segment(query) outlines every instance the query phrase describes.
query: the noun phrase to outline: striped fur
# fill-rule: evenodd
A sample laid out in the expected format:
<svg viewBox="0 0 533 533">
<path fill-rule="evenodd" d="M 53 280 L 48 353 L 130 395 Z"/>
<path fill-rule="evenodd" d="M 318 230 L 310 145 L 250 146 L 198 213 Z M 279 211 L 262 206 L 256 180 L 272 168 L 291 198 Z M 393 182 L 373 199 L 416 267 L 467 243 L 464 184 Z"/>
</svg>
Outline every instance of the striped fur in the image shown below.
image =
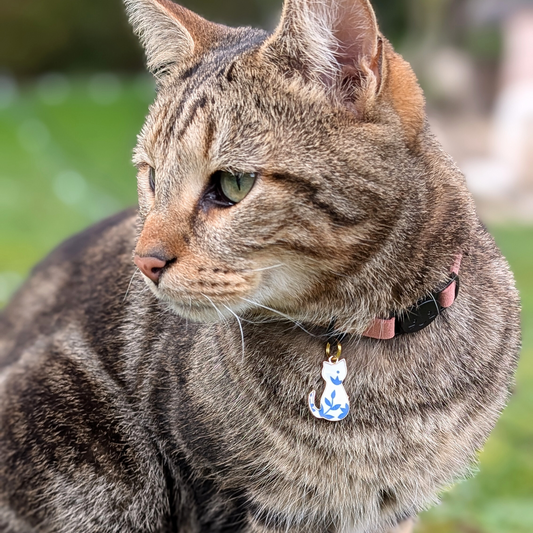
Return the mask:
<svg viewBox="0 0 533 533">
<path fill-rule="evenodd" d="M 0 317 L 0 532 L 85 532 L 406 533 L 420 511 L 437 502 L 440 491 L 469 472 L 508 398 L 520 343 L 518 298 L 508 266 L 478 219 L 462 175 L 428 130 L 422 94 L 411 70 L 380 33 L 367 0 L 287 0 L 280 25 L 273 34 L 247 28 L 229 29 L 209 23 L 167 0 L 125 0 L 130 18 L 146 49 L 149 67 L 158 78 L 158 94 L 139 138 L 134 160 L 138 167 L 139 211 L 125 212 L 67 241 L 40 264 Z M 454 256 L 463 253 L 460 297 L 427 330 L 388 342 L 360 337 L 374 318 L 401 312 L 446 280 Z M 335 426 L 313 418 L 305 405 L 308 392 L 320 389 L 326 330 L 334 319 L 350 370 L 344 384 L 352 402 L 350 416 Z M 259 177 L 248 197 L 231 208 L 219 208 L 208 201 L 212 177 L 217 170 L 255 172 Z M 173 258 L 156 286 L 133 267 L 131 251 Z M 155 195 L 150 187 L 150 168 L 155 169 Z"/>
</svg>

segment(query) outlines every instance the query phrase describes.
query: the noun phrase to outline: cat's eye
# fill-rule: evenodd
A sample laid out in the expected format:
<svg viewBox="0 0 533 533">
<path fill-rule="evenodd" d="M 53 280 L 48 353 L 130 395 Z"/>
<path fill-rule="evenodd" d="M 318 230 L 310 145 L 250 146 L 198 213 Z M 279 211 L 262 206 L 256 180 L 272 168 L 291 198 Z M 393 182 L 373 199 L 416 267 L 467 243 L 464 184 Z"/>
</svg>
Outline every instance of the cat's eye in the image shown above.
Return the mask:
<svg viewBox="0 0 533 533">
<path fill-rule="evenodd" d="M 223 208 L 229 208 L 240 202 L 249 194 L 258 178 L 258 174 L 252 173 L 221 171 L 213 173 L 209 184 L 202 198 L 201 203 L 204 207 L 217 206 Z"/>
<path fill-rule="evenodd" d="M 257 178 L 256 173 L 238 173 L 234 174 L 226 171 L 221 171 L 219 174 L 220 189 L 224 197 L 232 204 L 236 204 L 242 201 L 249 193 L 253 187 Z"/>
<path fill-rule="evenodd" d="M 149 185 L 152 192 L 155 192 L 155 170 L 153 167 L 149 167 L 149 176 L 148 174 L 149 181 Z"/>
</svg>

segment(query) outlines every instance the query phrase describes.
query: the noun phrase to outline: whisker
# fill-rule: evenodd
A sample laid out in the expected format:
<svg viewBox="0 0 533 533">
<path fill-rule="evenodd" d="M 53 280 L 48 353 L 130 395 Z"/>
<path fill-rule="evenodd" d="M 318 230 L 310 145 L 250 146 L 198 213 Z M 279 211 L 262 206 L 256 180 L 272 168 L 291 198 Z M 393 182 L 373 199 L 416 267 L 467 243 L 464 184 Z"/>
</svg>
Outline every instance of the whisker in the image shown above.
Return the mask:
<svg viewBox="0 0 533 533">
<path fill-rule="evenodd" d="M 269 270 L 282 267 L 287 265 L 281 263 L 279 264 L 278 264 L 266 267 L 255 269 L 246 270 L 249 272 L 257 272 Z"/>
<path fill-rule="evenodd" d="M 135 276 L 139 271 L 139 270 L 136 266 L 130 279 L 125 295 L 123 299 L 123 303 L 125 302 L 128 296 L 133 280 Z"/>
<path fill-rule="evenodd" d="M 245 359 L 245 346 L 244 335 L 242 326 L 241 321 L 238 315 L 232 311 L 229 307 L 224 304 L 222 304 L 230 313 L 234 315 L 237 320 L 240 329 L 242 345 L 242 353 L 243 363 Z"/>
<path fill-rule="evenodd" d="M 223 321 L 225 321 L 226 317 L 225 317 L 214 303 L 209 297 L 202 293 L 201 292 L 202 296 L 203 296 L 209 301 Z"/>
<path fill-rule="evenodd" d="M 301 324 L 290 317 L 279 311 L 269 307 L 263 305 L 251 300 L 241 297 L 241 299 L 249 303 L 270 311 L 275 313 L 286 319 L 288 321 L 292 323 L 306 333 L 313 337 L 318 338 L 323 336 L 321 335 L 316 335 L 310 332 L 304 328 Z"/>
</svg>

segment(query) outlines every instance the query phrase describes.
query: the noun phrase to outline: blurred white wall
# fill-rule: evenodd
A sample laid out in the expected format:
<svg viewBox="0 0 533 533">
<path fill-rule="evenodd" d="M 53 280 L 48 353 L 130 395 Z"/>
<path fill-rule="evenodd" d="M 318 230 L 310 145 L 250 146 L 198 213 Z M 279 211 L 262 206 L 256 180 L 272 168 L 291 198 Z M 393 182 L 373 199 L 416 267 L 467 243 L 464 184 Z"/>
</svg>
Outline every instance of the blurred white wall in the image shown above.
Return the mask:
<svg viewBox="0 0 533 533">
<path fill-rule="evenodd" d="M 473 1 L 471 5 L 471 17 L 479 23 L 487 22 L 501 26 L 503 49 L 497 84 L 498 88 L 495 100 L 489 113 L 482 112 L 475 105 L 476 91 L 481 89 L 472 59 L 466 54 L 459 51 L 444 49 L 436 54 L 428 73 L 441 92 L 451 107 L 432 110 L 431 120 L 446 149 L 453 155 L 466 175 L 470 188 L 477 198 L 485 218 L 514 219 L 533 221 L 533 1 L 515 0 L 483 0 L 483 2 Z"/>
</svg>

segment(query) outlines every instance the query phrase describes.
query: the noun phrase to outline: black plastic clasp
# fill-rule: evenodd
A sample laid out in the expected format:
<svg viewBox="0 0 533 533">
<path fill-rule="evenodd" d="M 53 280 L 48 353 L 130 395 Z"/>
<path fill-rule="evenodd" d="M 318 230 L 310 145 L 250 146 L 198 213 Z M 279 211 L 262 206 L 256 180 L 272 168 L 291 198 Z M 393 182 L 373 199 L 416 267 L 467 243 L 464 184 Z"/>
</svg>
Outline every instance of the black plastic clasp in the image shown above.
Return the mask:
<svg viewBox="0 0 533 533">
<path fill-rule="evenodd" d="M 400 317 L 396 317 L 395 331 L 397 336 L 406 333 L 414 333 L 420 331 L 430 325 L 440 314 L 444 309 L 439 303 L 439 295 L 448 288 L 452 283 L 456 282 L 455 299 L 458 297 L 460 288 L 460 280 L 458 274 L 451 274 L 449 282 L 441 289 L 435 292 L 428 298 L 420 300 L 416 305 L 406 310 L 405 314 Z"/>
<path fill-rule="evenodd" d="M 427 327 L 439 316 L 441 310 L 437 301 L 433 296 L 425 300 L 422 300 L 416 305 L 407 310 L 405 315 L 396 318 L 396 334 L 409 333 L 415 333 Z"/>
</svg>

